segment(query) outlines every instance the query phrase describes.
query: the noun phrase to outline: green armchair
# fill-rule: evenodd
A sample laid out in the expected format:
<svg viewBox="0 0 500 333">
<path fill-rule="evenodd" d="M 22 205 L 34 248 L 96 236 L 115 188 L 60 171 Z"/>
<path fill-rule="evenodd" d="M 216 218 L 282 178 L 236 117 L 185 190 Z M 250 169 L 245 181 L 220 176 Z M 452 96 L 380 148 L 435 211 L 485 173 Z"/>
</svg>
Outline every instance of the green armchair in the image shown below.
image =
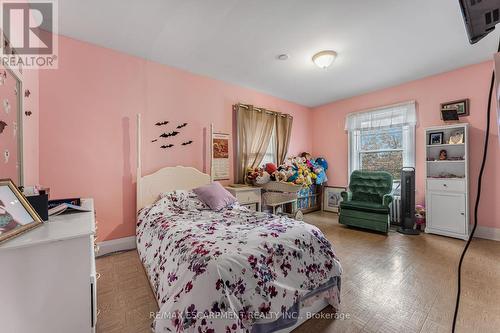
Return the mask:
<svg viewBox="0 0 500 333">
<path fill-rule="evenodd" d="M 379 171 L 360 171 L 356 170 L 351 174 L 349 186 L 349 192 L 345 191 L 341 193 L 343 200 L 340 204 L 339 223 L 346 225 L 369 229 L 382 232 L 387 233 L 389 229 L 389 205 L 393 199 L 392 194 L 393 178 L 390 173 Z"/>
</svg>

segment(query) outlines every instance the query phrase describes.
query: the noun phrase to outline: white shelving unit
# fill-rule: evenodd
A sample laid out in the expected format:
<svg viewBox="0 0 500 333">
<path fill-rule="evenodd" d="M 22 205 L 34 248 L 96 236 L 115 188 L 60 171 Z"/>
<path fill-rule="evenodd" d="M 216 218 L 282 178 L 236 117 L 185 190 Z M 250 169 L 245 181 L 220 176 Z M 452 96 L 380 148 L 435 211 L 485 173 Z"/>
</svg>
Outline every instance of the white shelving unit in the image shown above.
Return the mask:
<svg viewBox="0 0 500 333">
<path fill-rule="evenodd" d="M 425 128 L 426 152 L 426 206 L 427 210 L 426 217 L 426 232 L 467 240 L 470 234 L 469 217 L 469 151 L 468 143 L 469 133 L 469 123 L 457 123 L 457 124 Z M 430 144 L 429 138 L 432 133 L 443 133 L 443 144 Z M 458 132 L 463 133 L 463 143 L 453 144 L 449 143 L 450 136 Z M 449 160 L 438 160 L 441 150 L 446 150 Z"/>
</svg>

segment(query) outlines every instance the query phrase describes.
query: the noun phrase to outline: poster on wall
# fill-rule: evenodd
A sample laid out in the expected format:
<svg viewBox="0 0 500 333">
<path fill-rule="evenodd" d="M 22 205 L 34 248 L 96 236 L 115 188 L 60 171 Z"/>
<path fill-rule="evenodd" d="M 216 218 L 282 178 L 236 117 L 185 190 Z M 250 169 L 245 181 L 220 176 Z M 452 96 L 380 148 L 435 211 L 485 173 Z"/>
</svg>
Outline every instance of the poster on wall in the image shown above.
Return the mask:
<svg viewBox="0 0 500 333">
<path fill-rule="evenodd" d="M 230 180 L 229 169 L 230 165 L 229 158 L 229 143 L 230 135 L 223 133 L 212 133 L 212 180 Z"/>
</svg>

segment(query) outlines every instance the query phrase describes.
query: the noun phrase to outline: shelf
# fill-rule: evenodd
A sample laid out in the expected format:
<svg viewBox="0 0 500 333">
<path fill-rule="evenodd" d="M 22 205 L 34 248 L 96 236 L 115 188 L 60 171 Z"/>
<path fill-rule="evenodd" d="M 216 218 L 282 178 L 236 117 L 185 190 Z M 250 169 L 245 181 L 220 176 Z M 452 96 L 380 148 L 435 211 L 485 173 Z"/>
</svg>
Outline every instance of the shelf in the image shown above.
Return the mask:
<svg viewBox="0 0 500 333">
<path fill-rule="evenodd" d="M 427 145 L 427 148 L 438 147 L 443 147 L 458 146 L 463 147 L 466 145 L 463 143 L 459 144 L 441 144 Z"/>
<path fill-rule="evenodd" d="M 433 161 L 425 161 L 428 163 L 463 163 L 466 161 L 464 160 L 437 160 Z"/>
</svg>

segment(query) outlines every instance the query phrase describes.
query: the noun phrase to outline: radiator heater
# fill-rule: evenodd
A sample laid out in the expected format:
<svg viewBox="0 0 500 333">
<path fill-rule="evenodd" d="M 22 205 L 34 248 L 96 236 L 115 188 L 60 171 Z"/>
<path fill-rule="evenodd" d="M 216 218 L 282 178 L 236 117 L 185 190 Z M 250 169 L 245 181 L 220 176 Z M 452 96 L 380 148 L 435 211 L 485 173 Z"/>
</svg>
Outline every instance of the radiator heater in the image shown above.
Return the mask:
<svg viewBox="0 0 500 333">
<path fill-rule="evenodd" d="M 415 169 L 406 167 L 401 169 L 401 225 L 398 229 L 398 232 L 408 235 L 418 235 L 419 231 L 414 228 L 416 220 L 415 217 Z"/>
<path fill-rule="evenodd" d="M 400 225 L 401 223 L 401 197 L 399 196 L 393 196 L 393 201 L 390 206 L 390 223 L 396 225 Z"/>
</svg>

